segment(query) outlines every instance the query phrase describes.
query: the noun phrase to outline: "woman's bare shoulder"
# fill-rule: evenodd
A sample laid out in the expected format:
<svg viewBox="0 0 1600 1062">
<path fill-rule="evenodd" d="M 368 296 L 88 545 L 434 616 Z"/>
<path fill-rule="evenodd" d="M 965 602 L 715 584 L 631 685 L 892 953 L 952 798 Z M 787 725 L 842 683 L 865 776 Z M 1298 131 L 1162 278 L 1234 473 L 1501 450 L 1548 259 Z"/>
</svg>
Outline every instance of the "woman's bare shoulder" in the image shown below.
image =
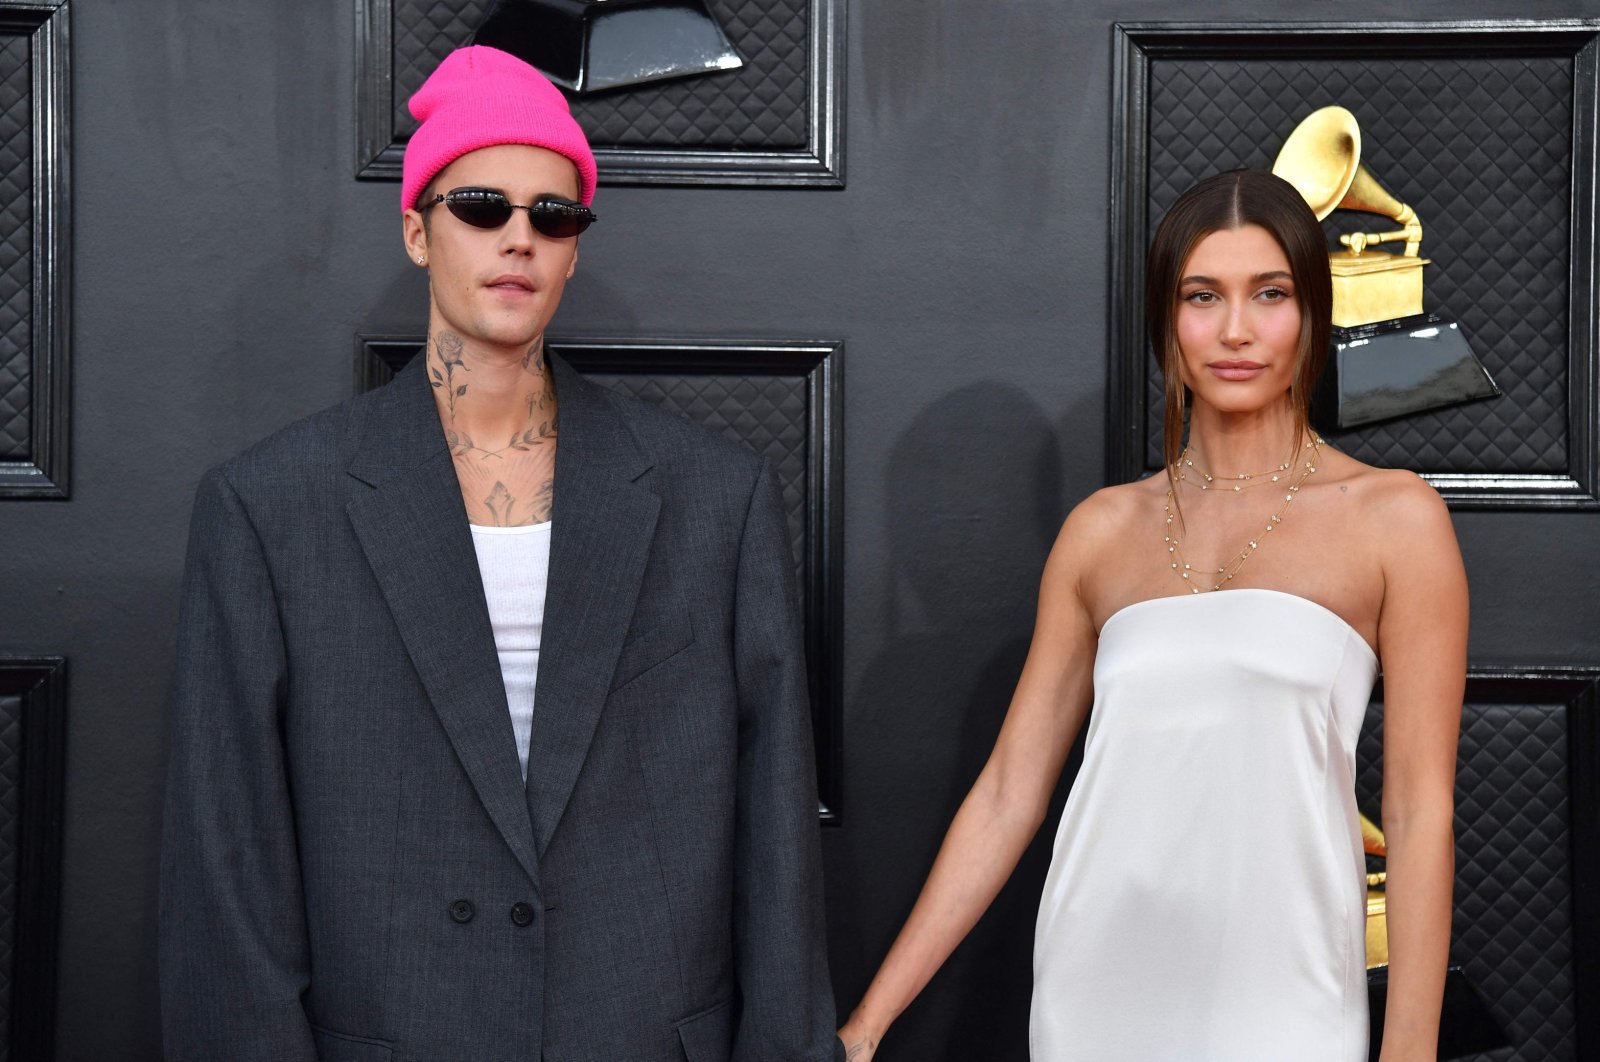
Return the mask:
<svg viewBox="0 0 1600 1062">
<path fill-rule="evenodd" d="M 1080 501 L 1068 515 L 1056 539 L 1046 566 L 1046 575 L 1070 577 L 1075 586 L 1081 565 L 1091 558 L 1105 559 L 1115 555 L 1135 527 L 1159 517 L 1166 484 L 1159 476 L 1151 479 L 1101 488 Z"/>
<path fill-rule="evenodd" d="M 1439 493 L 1421 476 L 1409 470 L 1374 466 L 1340 453 L 1327 455 L 1324 461 L 1332 475 L 1329 480 L 1356 495 L 1365 527 L 1374 535 L 1390 541 L 1414 538 L 1437 542 L 1442 533 L 1453 537 L 1448 509 Z"/>
<path fill-rule="evenodd" d="M 1078 546 L 1088 545 L 1118 538 L 1143 517 L 1148 518 L 1152 505 L 1159 507 L 1165 494 L 1165 481 L 1158 476 L 1143 480 L 1101 488 L 1082 500 L 1069 514 L 1062 528 L 1058 541 Z"/>
<path fill-rule="evenodd" d="M 1325 450 L 1321 462 L 1332 475 L 1330 479 L 1360 488 L 1370 496 L 1370 501 L 1405 507 L 1427 507 L 1442 503 L 1436 490 L 1415 472 L 1405 469 L 1383 467 L 1365 463 L 1339 451 Z"/>
</svg>

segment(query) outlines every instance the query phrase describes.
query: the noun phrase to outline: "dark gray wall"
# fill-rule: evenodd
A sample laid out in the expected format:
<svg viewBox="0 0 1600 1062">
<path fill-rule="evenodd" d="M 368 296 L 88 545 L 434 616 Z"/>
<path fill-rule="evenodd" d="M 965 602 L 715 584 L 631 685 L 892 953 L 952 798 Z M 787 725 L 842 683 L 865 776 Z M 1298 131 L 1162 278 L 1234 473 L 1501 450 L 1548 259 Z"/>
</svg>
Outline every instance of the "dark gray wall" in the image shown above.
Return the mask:
<svg viewBox="0 0 1600 1062">
<path fill-rule="evenodd" d="M 554 329 L 562 333 L 845 339 L 844 655 L 845 825 L 825 835 L 835 982 L 844 1007 L 853 1003 L 909 906 L 949 818 L 993 741 L 1027 643 L 1037 570 L 1068 508 L 1104 481 L 1111 22 L 1196 16 L 1185 1 L 1070 3 L 1051 0 L 855 0 L 848 13 L 845 191 L 601 189 L 595 228 Z M 283 424 L 351 393 L 354 333 L 424 329 L 425 278 L 401 253 L 395 184 L 353 181 L 355 52 L 353 3 L 261 3 L 257 0 L 72 0 L 74 121 L 73 460 L 71 501 L 0 503 L 0 651 L 67 654 L 71 673 L 57 1046 L 60 1060 L 153 1059 L 160 1053 L 154 963 L 156 866 L 177 587 L 192 489 L 202 469 Z M 1475 663 L 1600 663 L 1600 514 L 1457 514 L 1475 597 L 1471 651 Z M 893 1033 L 881 1059 L 1023 1059 L 1033 912 L 1047 857 L 1045 837 L 997 905 Z M 1600 15 L 1597 0 L 1439 0 L 1407 4 L 1354 0 L 1311 14 L 1354 19 Z M 1218 0 L 1206 17 L 1252 19 L 1267 5 Z"/>
</svg>

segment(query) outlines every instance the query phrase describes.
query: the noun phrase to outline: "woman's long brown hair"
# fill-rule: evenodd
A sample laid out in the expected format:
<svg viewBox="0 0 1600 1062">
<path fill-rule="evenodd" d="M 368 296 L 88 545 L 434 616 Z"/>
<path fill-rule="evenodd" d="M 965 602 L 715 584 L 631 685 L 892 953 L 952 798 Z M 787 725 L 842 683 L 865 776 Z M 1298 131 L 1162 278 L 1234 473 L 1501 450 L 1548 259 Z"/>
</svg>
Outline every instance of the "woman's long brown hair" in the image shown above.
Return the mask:
<svg viewBox="0 0 1600 1062">
<path fill-rule="evenodd" d="M 1198 183 L 1180 196 L 1158 226 L 1147 258 L 1145 304 L 1150 341 L 1163 375 L 1165 400 L 1163 448 L 1169 485 L 1176 491 L 1176 465 L 1182 450 L 1188 390 L 1182 381 L 1180 352 L 1175 327 L 1179 285 L 1184 265 L 1200 241 L 1212 232 L 1255 224 L 1267 230 L 1282 248 L 1290 264 L 1300 316 L 1300 336 L 1290 398 L 1296 431 L 1289 460 L 1293 460 L 1308 429 L 1310 397 L 1328 356 L 1331 331 L 1332 292 L 1327 243 L 1320 224 L 1302 196 L 1287 182 L 1265 171 L 1238 170 L 1219 174 Z"/>
</svg>

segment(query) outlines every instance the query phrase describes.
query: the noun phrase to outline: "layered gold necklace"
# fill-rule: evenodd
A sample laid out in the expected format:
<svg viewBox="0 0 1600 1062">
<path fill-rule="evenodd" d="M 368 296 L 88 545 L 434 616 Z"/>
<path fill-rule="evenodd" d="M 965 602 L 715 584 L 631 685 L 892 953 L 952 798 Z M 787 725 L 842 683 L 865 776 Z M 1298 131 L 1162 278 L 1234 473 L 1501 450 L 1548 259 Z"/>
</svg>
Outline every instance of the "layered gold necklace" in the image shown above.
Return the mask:
<svg viewBox="0 0 1600 1062">
<path fill-rule="evenodd" d="M 1309 476 L 1316 472 L 1322 439 L 1314 435 L 1302 448 L 1303 465 L 1297 474 L 1292 469 L 1292 461 L 1261 473 L 1245 473 L 1234 476 L 1214 476 L 1195 464 L 1189 446 L 1185 447 L 1174 468 L 1164 504 L 1165 522 L 1165 543 L 1169 556 L 1169 567 L 1195 594 L 1219 590 L 1231 581 L 1265 538 L 1281 521 Z M 1174 525 L 1173 509 L 1177 484 L 1187 482 L 1203 491 L 1230 488 L 1237 493 L 1246 487 L 1285 482 L 1291 479 L 1281 505 L 1270 517 L 1262 532 L 1247 541 L 1245 547 L 1217 569 L 1197 569 L 1185 560 L 1180 537 Z M 1188 478 L 1188 470 L 1200 477 L 1198 481 Z M 1214 579 L 1213 585 L 1203 585 L 1207 579 Z"/>
</svg>

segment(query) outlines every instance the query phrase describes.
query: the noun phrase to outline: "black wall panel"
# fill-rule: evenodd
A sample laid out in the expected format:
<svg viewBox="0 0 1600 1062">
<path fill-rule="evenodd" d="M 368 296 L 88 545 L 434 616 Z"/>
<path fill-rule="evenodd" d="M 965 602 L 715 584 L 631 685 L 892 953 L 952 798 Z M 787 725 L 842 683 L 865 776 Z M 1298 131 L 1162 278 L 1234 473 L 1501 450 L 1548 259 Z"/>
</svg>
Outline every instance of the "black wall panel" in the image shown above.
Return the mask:
<svg viewBox="0 0 1600 1062">
<path fill-rule="evenodd" d="M 58 900 L 61 883 L 60 855 L 66 696 L 66 661 L 61 657 L 0 656 L 0 1058 L 10 1062 L 50 1062 L 54 1055 L 55 988 Z"/>
<path fill-rule="evenodd" d="M 1382 185 L 1415 208 L 1423 224 L 1424 308 L 1456 320 L 1504 394 L 1498 398 L 1329 434 L 1328 439 L 1362 461 L 1423 472 L 1457 506 L 1600 506 L 1600 435 L 1592 430 L 1600 381 L 1595 275 L 1596 63 L 1600 61 L 1600 29 L 1550 23 L 1350 23 L 1244 27 L 1228 24 L 1118 27 L 1123 92 L 1116 118 L 1125 200 L 1119 218 L 1125 284 L 1116 315 L 1122 324 L 1114 370 L 1123 405 L 1114 432 L 1115 475 L 1135 475 L 1161 467 L 1162 378 L 1145 340 L 1141 296 L 1143 249 L 1176 196 L 1204 176 L 1241 167 L 1267 169 L 1297 123 L 1317 108 L 1337 103 L 1352 110 L 1361 126 L 1360 160 Z M 1385 227 L 1377 215 L 1338 210 L 1323 223 L 1329 235 Z"/>
<path fill-rule="evenodd" d="M 1484 1057 L 1483 1062 L 1573 1062 L 1600 1054 L 1600 989 L 1590 957 L 1598 933 L 1600 840 L 1592 798 L 1600 767 L 1600 669 L 1478 670 L 1469 678 L 1458 759 L 1455 908 L 1451 952 L 1511 1040 L 1511 1048 Z M 1380 685 L 1358 744 L 1357 803 L 1369 818 L 1381 822 L 1383 705 Z"/>
<path fill-rule="evenodd" d="M 0 0 L 0 498 L 64 498 L 68 492 L 70 204 L 68 5 L 62 0 L 40 3 Z"/>
<path fill-rule="evenodd" d="M 735 70 L 626 87 L 574 97 L 571 110 L 594 146 L 603 181 L 665 184 L 733 184 L 837 187 L 844 181 L 840 111 L 843 70 L 843 0 L 708 0 L 706 7 L 744 63 Z M 358 6 L 360 139 L 359 176 L 398 179 L 405 142 L 416 127 L 406 102 L 447 53 L 469 42 L 495 4 L 492 0 L 360 0 Z"/>
</svg>

